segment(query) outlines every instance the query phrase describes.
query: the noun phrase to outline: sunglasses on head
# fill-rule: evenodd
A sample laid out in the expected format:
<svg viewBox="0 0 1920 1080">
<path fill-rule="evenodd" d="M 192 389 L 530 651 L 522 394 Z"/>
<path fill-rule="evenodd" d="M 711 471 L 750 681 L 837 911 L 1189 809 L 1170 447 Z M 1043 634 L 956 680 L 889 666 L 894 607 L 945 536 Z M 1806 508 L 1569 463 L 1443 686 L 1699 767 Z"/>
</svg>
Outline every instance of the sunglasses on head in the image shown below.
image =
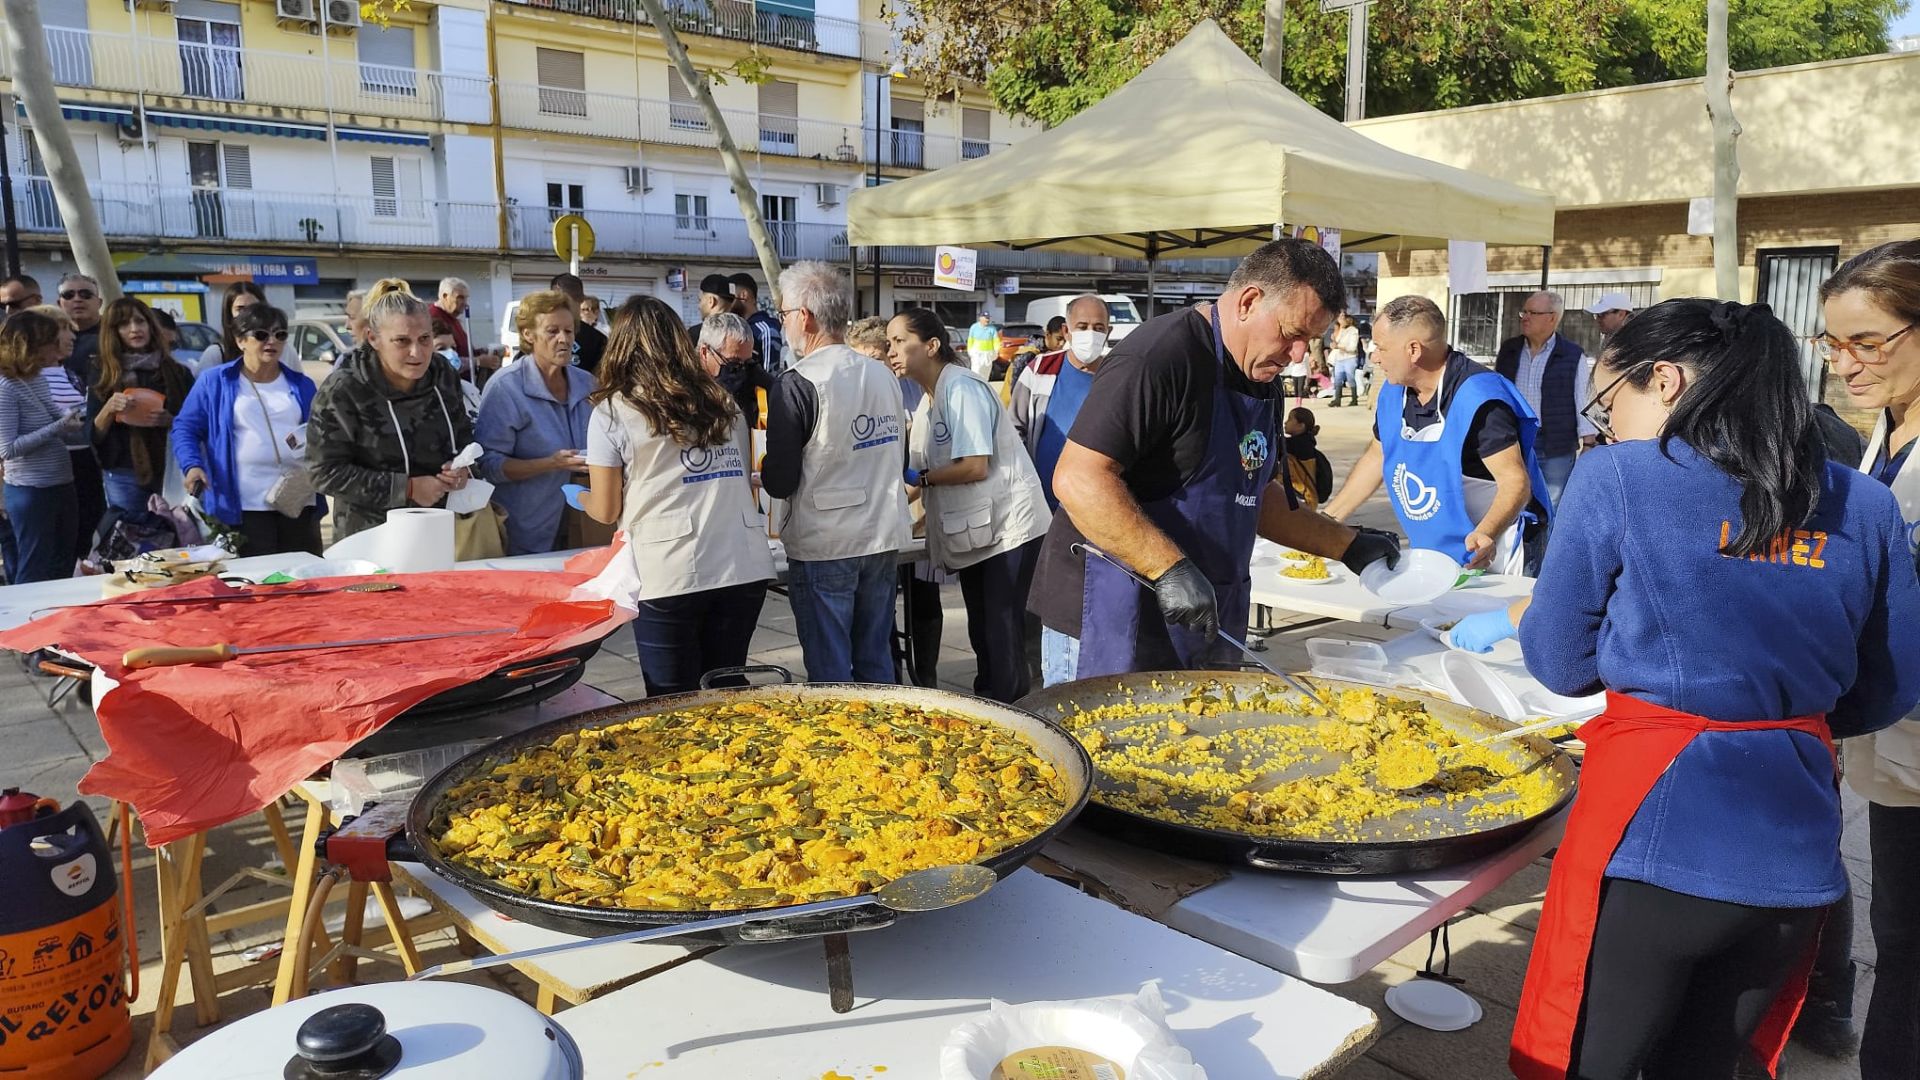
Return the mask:
<svg viewBox="0 0 1920 1080">
<path fill-rule="evenodd" d="M 270 340 L 284 342 L 289 338 L 289 331 L 285 329 L 271 330 L 257 330 L 247 331 L 244 336 L 254 341 L 264 343 Z"/>
<path fill-rule="evenodd" d="M 62 290 L 58 296 L 63 300 L 91 300 L 97 295 L 93 290 L 85 289 Z"/>
</svg>

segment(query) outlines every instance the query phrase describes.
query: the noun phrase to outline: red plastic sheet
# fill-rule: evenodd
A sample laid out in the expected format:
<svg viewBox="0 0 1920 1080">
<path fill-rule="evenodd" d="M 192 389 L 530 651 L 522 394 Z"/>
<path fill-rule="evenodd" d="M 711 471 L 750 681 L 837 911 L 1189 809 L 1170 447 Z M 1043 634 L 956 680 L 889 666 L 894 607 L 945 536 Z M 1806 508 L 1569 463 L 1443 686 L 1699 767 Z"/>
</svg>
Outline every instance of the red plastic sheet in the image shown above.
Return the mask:
<svg viewBox="0 0 1920 1080">
<path fill-rule="evenodd" d="M 0 647 L 25 651 L 55 646 L 94 665 L 121 685 L 95 704 L 109 753 L 79 783 L 81 792 L 130 802 L 141 815 L 149 844 L 163 844 L 254 813 L 401 713 L 444 690 L 482 678 L 505 667 L 600 639 L 631 617 L 607 601 L 569 602 L 564 598 L 584 578 L 577 573 L 461 571 L 405 575 L 399 590 L 176 605 L 149 602 L 157 598 L 216 595 L 234 591 L 213 578 L 60 612 L 1 634 Z M 126 670 L 120 658 L 130 648 L 155 645 L 194 646 L 224 643 L 245 647 L 486 629 L 515 626 L 516 633 L 355 648 L 242 656 L 224 664 Z M 341 578 L 294 582 L 281 590 L 326 588 L 358 580 Z"/>
</svg>

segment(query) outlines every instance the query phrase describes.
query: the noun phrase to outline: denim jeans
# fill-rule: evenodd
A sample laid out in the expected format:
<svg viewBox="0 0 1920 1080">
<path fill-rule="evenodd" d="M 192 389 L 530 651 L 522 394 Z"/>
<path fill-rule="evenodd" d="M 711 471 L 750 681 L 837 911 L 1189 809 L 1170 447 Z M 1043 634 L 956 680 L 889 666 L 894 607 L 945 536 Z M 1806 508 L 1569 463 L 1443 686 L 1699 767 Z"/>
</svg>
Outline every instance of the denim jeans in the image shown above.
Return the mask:
<svg viewBox="0 0 1920 1080">
<path fill-rule="evenodd" d="M 1541 455 L 1538 460 L 1547 485 L 1547 499 L 1551 506 L 1557 508 L 1576 461 L 1576 454 L 1550 457 Z"/>
<path fill-rule="evenodd" d="M 107 469 L 102 472 L 107 506 L 119 510 L 123 518 L 137 522 L 143 522 L 150 516 L 149 499 L 158 491 L 140 486 L 132 469 Z"/>
<path fill-rule="evenodd" d="M 1359 405 L 1359 396 L 1357 372 L 1357 361 L 1340 361 L 1333 366 L 1332 403 L 1337 406 L 1341 404 L 1341 395 L 1344 387 L 1351 397 L 1353 404 Z"/>
<path fill-rule="evenodd" d="M 768 585 L 761 581 L 642 601 L 632 627 L 648 697 L 697 690 L 701 676 L 713 669 L 745 665 Z"/>
<path fill-rule="evenodd" d="M 73 484 L 67 483 L 51 487 L 27 487 L 10 484 L 5 487 L 4 502 L 13 528 L 17 549 L 14 568 L 18 574 L 10 580 L 15 584 L 68 578 L 73 575 L 77 554 L 74 550 L 75 520 L 78 512 Z"/>
<path fill-rule="evenodd" d="M 1042 680 L 1044 688 L 1076 680 L 1080 640 L 1049 628 L 1043 627 L 1041 636 L 1042 646 Z"/>
<path fill-rule="evenodd" d="M 897 555 L 891 551 L 845 559 L 818 561 L 790 560 L 789 595 L 809 682 L 853 681 L 891 684 L 897 681 L 892 645 L 897 577 Z"/>
</svg>

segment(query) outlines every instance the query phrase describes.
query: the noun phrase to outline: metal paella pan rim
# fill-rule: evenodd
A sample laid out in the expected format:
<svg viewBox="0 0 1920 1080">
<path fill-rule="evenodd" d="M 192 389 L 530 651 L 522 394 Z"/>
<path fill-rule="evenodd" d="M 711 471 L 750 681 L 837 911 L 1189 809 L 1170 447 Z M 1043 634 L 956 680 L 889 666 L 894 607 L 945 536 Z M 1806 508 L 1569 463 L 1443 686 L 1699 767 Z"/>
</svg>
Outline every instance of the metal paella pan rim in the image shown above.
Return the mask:
<svg viewBox="0 0 1920 1080">
<path fill-rule="evenodd" d="M 1552 805 L 1521 818 L 1436 837 L 1343 840 L 1281 838 L 1145 816 L 1102 802 L 1098 785 L 1116 781 L 1099 773 L 1083 824 L 1121 839 L 1180 856 L 1249 865 L 1260 869 L 1330 874 L 1397 874 L 1422 871 L 1478 858 L 1508 847 L 1565 807 L 1574 794 L 1575 774 L 1573 763 L 1562 754 L 1543 766 L 1558 792 Z M 1223 671 L 1160 671 L 1098 677 L 1057 685 L 1030 694 L 1015 704 L 1050 719 L 1062 720 L 1073 711 L 1126 702 L 1145 705 L 1179 703 L 1195 690 L 1215 686 L 1244 695 L 1262 693 L 1275 698 L 1300 699 L 1279 680 L 1257 672 Z M 1515 726 L 1502 719 L 1426 693 L 1318 677 L 1312 681 L 1327 692 L 1359 690 L 1418 704 L 1437 721 L 1471 735 L 1491 735 Z M 1514 742 L 1518 752 L 1539 757 L 1555 754 L 1554 745 L 1536 735 Z"/>
<path fill-rule="evenodd" d="M 978 861 L 1003 878 L 1024 864 L 1085 808 L 1092 785 L 1093 765 L 1084 748 L 1055 721 L 1015 707 L 957 692 L 880 684 L 850 683 L 798 683 L 695 691 L 609 706 L 549 722 L 495 741 L 452 763 L 425 783 L 407 811 L 407 831 L 416 859 L 437 875 L 469 891 L 497 912 L 544 928 L 584 936 L 599 936 L 643 927 L 695 922 L 714 914 L 707 910 L 663 910 L 571 904 L 528 896 L 448 860 L 435 848 L 432 826 L 443 796 L 471 775 L 564 734 L 584 732 L 678 710 L 749 701 L 765 702 L 839 700 L 913 706 L 950 713 L 1017 735 L 1058 772 L 1066 794 L 1060 815 L 1022 844 Z M 829 917 L 820 924 L 786 925 L 777 933 L 731 932 L 712 940 L 732 943 L 784 940 L 887 925 L 898 917 L 893 911 L 872 908 Z M 776 912 L 781 905 L 746 910 Z M 708 939 L 686 938 L 687 944 Z"/>
</svg>

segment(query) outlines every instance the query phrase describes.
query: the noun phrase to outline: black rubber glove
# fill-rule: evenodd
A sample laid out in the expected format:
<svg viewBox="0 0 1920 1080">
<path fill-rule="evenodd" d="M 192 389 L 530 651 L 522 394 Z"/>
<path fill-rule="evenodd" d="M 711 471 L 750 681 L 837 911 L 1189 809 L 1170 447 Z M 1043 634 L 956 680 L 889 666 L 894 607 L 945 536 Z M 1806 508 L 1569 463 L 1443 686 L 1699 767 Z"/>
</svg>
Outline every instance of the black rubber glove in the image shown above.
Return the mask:
<svg viewBox="0 0 1920 1080">
<path fill-rule="evenodd" d="M 1394 534 L 1371 528 L 1358 527 L 1354 538 L 1341 557 L 1341 562 L 1356 575 L 1375 562 L 1385 558 L 1389 570 L 1396 569 L 1400 559 L 1401 548 L 1399 538 Z"/>
<path fill-rule="evenodd" d="M 1210 640 L 1216 636 L 1219 623 L 1216 597 L 1211 583 L 1190 559 L 1182 559 L 1153 581 L 1153 587 L 1161 613 L 1168 624 L 1183 626 Z"/>
</svg>

